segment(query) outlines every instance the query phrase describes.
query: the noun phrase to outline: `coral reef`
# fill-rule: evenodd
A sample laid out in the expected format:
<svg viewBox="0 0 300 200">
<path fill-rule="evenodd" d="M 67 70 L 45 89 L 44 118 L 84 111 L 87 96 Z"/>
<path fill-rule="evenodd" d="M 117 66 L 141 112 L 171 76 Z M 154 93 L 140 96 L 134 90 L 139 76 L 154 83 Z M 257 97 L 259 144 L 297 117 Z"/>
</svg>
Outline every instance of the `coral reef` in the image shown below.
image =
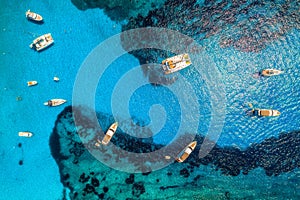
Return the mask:
<svg viewBox="0 0 300 200">
<path fill-rule="evenodd" d="M 118 194 L 118 199 L 157 199 L 162 198 L 171 199 L 175 196 L 185 199 L 192 196 L 202 198 L 207 197 L 205 193 L 199 195 L 199 190 L 203 191 L 212 185 L 214 181 L 219 180 L 215 184 L 222 183 L 222 177 L 238 177 L 242 173 L 241 177 L 249 177 L 253 180 L 257 175 L 250 172 L 258 168 L 263 168 L 266 175 L 260 175 L 261 179 L 265 178 L 261 184 L 265 184 L 269 181 L 266 177 L 280 178 L 278 175 L 290 172 L 300 167 L 300 131 L 280 134 L 278 138 L 275 137 L 269 138 L 262 142 L 257 144 L 253 144 L 245 150 L 229 147 L 223 148 L 216 145 L 206 158 L 198 159 L 199 144 L 196 149 L 184 163 L 179 163 L 175 162 L 161 170 L 151 171 L 145 170 L 145 173 L 130 174 L 112 169 L 104 165 L 92 156 L 88 151 L 98 151 L 105 156 L 112 159 L 114 156 L 103 148 L 95 149 L 85 143 L 94 140 L 89 129 L 91 124 L 87 118 L 84 120 L 87 125 L 85 130 L 80 128 L 76 131 L 73 117 L 75 113 L 81 112 L 68 106 L 58 117 L 52 134 L 50 140 L 50 144 L 52 155 L 58 164 L 63 185 L 69 189 L 71 199 L 116 199 L 116 194 Z M 138 141 L 134 137 L 130 137 L 125 133 L 119 133 L 110 141 L 126 150 L 134 152 L 153 151 L 162 147 L 162 145 L 153 143 L 151 140 L 144 141 L 140 141 L 138 145 L 133 145 L 133 143 L 126 144 L 131 140 Z M 214 198 L 243 198 L 247 197 L 247 193 L 239 194 L 233 190 L 229 192 L 227 187 L 229 179 L 225 179 L 222 186 L 218 185 L 223 194 L 214 194 Z M 289 191 L 282 190 L 280 195 L 293 195 L 298 198 L 300 194 L 297 189 L 297 184 L 291 184 L 289 189 L 295 190 L 294 194 L 290 194 Z M 88 140 L 83 139 L 82 142 L 78 142 L 78 130 L 90 132 L 86 135 Z M 111 116 L 102 113 L 98 113 L 104 123 L 110 124 Z M 214 177 L 208 177 L 213 168 L 219 171 L 224 175 L 214 175 Z M 195 139 L 200 145 L 203 140 L 203 136 L 197 135 Z M 262 186 L 257 182 L 258 188 L 256 192 L 260 194 Z M 244 187 L 252 188 L 253 184 L 247 183 Z M 231 179 L 231 181 L 242 181 L 239 179 Z M 99 133 L 93 132 L 95 137 Z M 271 189 L 270 193 L 266 193 L 270 198 Z M 237 187 L 238 183 L 231 187 Z M 294 180 L 290 176 L 289 180 Z"/>
<path fill-rule="evenodd" d="M 104 12 L 113 20 L 118 20 L 116 21 L 127 19 L 130 17 L 135 17 L 139 12 L 143 15 L 147 15 L 148 11 L 155 8 L 164 3 L 164 0 L 150 0 L 148 1 L 132 0 L 82 0 L 71 0 L 74 5 L 80 10 L 84 10 L 92 8 L 99 8 L 104 9 Z"/>
<path fill-rule="evenodd" d="M 224 1 L 210 1 L 206 0 L 202 6 L 195 0 L 186 1 L 172 0 L 168 0 L 162 7 L 150 11 L 146 18 L 140 15 L 135 18 L 131 18 L 128 24 L 123 26 L 123 30 L 127 30 L 135 28 L 146 27 L 163 27 L 178 31 L 191 37 L 199 42 L 204 39 L 208 38 L 215 35 L 220 35 L 220 46 L 224 48 L 227 47 L 233 47 L 244 52 L 258 52 L 265 48 L 268 43 L 281 38 L 293 28 L 300 29 L 299 1 L 295 0 L 282 1 L 270 1 L 262 0 L 242 1 L 238 0 Z"/>
</svg>

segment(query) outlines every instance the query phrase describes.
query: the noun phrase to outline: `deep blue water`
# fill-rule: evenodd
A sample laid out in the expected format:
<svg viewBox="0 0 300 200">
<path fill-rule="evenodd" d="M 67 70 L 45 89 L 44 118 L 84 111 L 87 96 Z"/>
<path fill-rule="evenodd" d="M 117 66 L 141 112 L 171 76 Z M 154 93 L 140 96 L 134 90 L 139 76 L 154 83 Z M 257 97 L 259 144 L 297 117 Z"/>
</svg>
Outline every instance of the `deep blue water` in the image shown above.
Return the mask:
<svg viewBox="0 0 300 200">
<path fill-rule="evenodd" d="M 41 1 L 14 1 L 4 2 L 1 6 L 1 30 L 0 34 L 1 58 L 0 101 L 2 105 L 0 115 L 0 155 L 1 183 L 0 190 L 2 194 L 0 199 L 43 199 L 46 195 L 51 199 L 61 199 L 62 187 L 57 166 L 50 154 L 48 142 L 57 115 L 62 111 L 63 107 L 52 108 L 44 107 L 42 103 L 52 98 L 63 98 L 68 100 L 67 105 L 71 105 L 73 86 L 79 69 L 89 54 L 96 46 L 110 37 L 121 32 L 121 26 L 128 21 L 115 22 L 105 15 L 101 9 L 89 9 L 85 11 L 80 11 L 69 1 L 60 2 L 47 0 Z M 221 114 L 225 116 L 220 137 L 217 143 L 221 146 L 234 146 L 243 149 L 254 143 L 258 143 L 273 136 L 277 136 L 282 132 L 289 132 L 300 128 L 300 119 L 299 101 L 300 93 L 299 69 L 300 55 L 300 34 L 299 29 L 292 28 L 281 37 L 266 44 L 265 48 L 258 52 L 244 52 L 232 47 L 224 48 L 220 47 L 221 36 L 217 34 L 205 39 L 194 38 L 204 49 L 205 54 L 217 69 L 221 77 L 217 76 L 219 82 L 224 83 L 225 107 Z M 121 91 L 120 99 L 113 99 L 127 105 L 128 111 L 134 123 L 142 125 L 150 125 L 155 122 L 153 126 L 156 141 L 160 143 L 168 143 L 175 135 L 182 120 L 199 120 L 193 118 L 194 112 L 189 116 L 182 116 L 181 107 L 189 108 L 188 102 L 189 96 L 183 83 L 178 81 L 171 86 L 177 88 L 177 96 L 169 88 L 146 84 L 133 91 L 129 91 L 131 97 L 126 101 L 122 101 L 122 95 L 127 96 L 128 90 Z M 97 84 L 95 110 L 110 114 L 116 114 L 115 119 L 126 120 L 128 116 L 120 112 L 113 113 L 112 103 L 113 93 L 118 82 L 129 72 L 139 66 L 139 60 L 130 54 L 126 54 L 111 63 Z M 214 93 L 219 91 L 210 91 L 204 77 L 210 75 L 209 65 L 204 62 L 195 62 L 192 66 L 179 72 L 192 87 L 199 105 L 200 120 L 197 129 L 198 133 L 206 135 L 213 119 L 212 102 L 217 99 Z M 40 53 L 31 50 L 28 46 L 33 39 L 48 32 L 52 33 L 56 43 L 48 49 Z M 252 103 L 255 107 L 279 110 L 282 114 L 275 118 L 250 118 L 244 113 L 249 108 L 248 103 Z M 253 78 L 253 74 L 264 68 L 276 68 L 284 71 L 283 75 L 267 78 Z M 35 24 L 26 20 L 25 13 L 29 8 L 43 15 L 45 23 L 41 25 Z M 133 79 L 125 80 L 128 85 L 149 80 L 139 68 Z M 18 132 L 27 130 L 33 132 L 35 137 L 29 138 L 18 138 Z M 263 15 L 272 15 L 274 9 L 267 10 L 252 10 L 251 12 Z M 34 87 L 28 88 L 26 82 L 30 80 L 36 80 L 40 83 Z M 58 76 L 61 80 L 57 83 L 52 80 L 54 76 Z M 180 98 L 184 99 L 185 105 L 179 104 Z M 235 35 L 234 29 L 228 33 Z M 200 69 L 203 74 L 199 74 L 196 69 Z M 17 101 L 16 97 L 21 97 L 22 101 Z M 209 80 L 214 83 L 214 76 Z M 21 159 L 24 165 L 18 164 Z M 18 147 L 19 142 L 22 146 Z"/>
</svg>

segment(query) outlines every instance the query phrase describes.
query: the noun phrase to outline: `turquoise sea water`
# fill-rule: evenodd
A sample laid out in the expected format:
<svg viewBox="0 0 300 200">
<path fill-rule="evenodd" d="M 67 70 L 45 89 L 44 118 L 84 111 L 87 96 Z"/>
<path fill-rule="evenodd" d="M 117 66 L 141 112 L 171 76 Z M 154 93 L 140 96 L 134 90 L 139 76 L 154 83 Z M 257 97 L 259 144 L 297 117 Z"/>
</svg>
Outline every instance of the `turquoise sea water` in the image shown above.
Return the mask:
<svg viewBox="0 0 300 200">
<path fill-rule="evenodd" d="M 113 21 L 99 9 L 78 10 L 70 1 L 13 1 L 1 3 L 1 36 L 0 96 L 1 107 L 0 118 L 0 176 L 1 184 L 0 189 L 2 193 L 0 199 L 62 199 L 62 191 L 63 187 L 60 181 L 58 168 L 50 153 L 49 146 L 49 137 L 52 131 L 57 115 L 63 110 L 64 106 L 51 108 L 45 107 L 42 103 L 53 98 L 63 98 L 68 100 L 67 105 L 71 105 L 73 86 L 78 70 L 85 59 L 95 47 L 109 37 L 121 32 L 121 27 L 126 21 L 121 23 Z M 247 147 L 252 143 L 257 143 L 283 132 L 288 132 L 299 129 L 300 125 L 299 110 L 300 84 L 299 80 L 300 44 L 299 40 L 300 34 L 299 29 L 292 29 L 283 37 L 268 44 L 266 48 L 257 53 L 245 53 L 232 48 L 220 48 L 218 34 L 199 42 L 222 75 L 222 81 L 225 86 L 226 101 L 225 120 L 218 144 L 222 146 L 235 146 L 242 149 Z M 164 136 L 158 138 L 162 143 L 167 142 L 179 125 L 177 117 L 180 113 L 176 97 L 168 89 L 146 85 L 134 92 L 129 102 L 129 112 L 136 119 L 147 124 L 151 122 L 148 112 L 152 104 L 162 104 L 167 114 L 167 121 L 170 125 L 163 128 L 159 134 Z M 114 61 L 106 73 L 107 79 L 101 79 L 97 88 L 96 109 L 106 113 L 111 113 L 110 95 L 115 85 L 122 75 L 139 64 L 138 60 L 132 55 L 127 54 Z M 192 68 L 187 68 L 180 73 L 194 84 L 201 87 L 197 93 L 201 107 L 201 122 L 198 129 L 199 133 L 206 133 L 210 125 L 211 115 L 211 104 L 206 101 L 213 97 L 207 95 L 207 89 L 203 80 L 196 77 Z M 244 114 L 250 101 L 256 107 L 277 109 L 283 113 L 277 118 L 250 118 Z M 33 39 L 48 32 L 52 33 L 55 44 L 48 49 L 40 53 L 30 50 L 29 45 Z M 255 79 L 252 74 L 264 68 L 275 68 L 283 70 L 284 74 L 276 77 Z M 30 22 L 25 18 L 25 12 L 28 8 L 39 13 L 45 18 L 45 23 L 41 25 Z M 18 138 L 18 131 L 30 131 L 34 133 L 34 138 Z M 39 85 L 29 88 L 25 83 L 30 80 L 37 80 Z M 57 83 L 52 80 L 56 75 L 61 79 Z M 23 160 L 23 165 L 19 165 L 19 160 Z M 193 67 L 205 67 L 194 64 Z M 21 101 L 15 100 L 21 96 Z"/>
<path fill-rule="evenodd" d="M 6 20 L 1 20 L 1 78 L 0 82 L 1 88 L 0 102 L 4 105 L 1 109 L 1 126 L 0 130 L 1 140 L 1 193 L 0 199 L 45 199 L 45 195 L 53 199 L 61 199 L 62 187 L 57 166 L 50 154 L 49 145 L 49 138 L 57 115 L 64 107 L 50 108 L 44 106 L 43 102 L 53 98 L 63 98 L 68 100 L 67 106 L 71 104 L 72 88 L 76 73 L 81 63 L 91 50 L 100 42 L 111 35 L 120 31 L 120 26 L 112 22 L 99 10 L 80 11 L 69 1 L 53 2 L 55 1 L 5 1 L 1 6 L 1 16 Z M 54 39 L 54 45 L 45 51 L 38 53 L 29 48 L 29 44 L 37 37 L 50 31 Z M 40 25 L 29 22 L 25 17 L 25 12 L 29 9 L 40 13 L 45 19 L 44 24 Z M 18 138 L 18 131 L 30 131 L 34 133 L 34 138 Z M 36 80 L 40 83 L 35 87 L 28 88 L 26 82 L 30 80 Z M 53 80 L 54 75 L 61 79 L 57 84 Z M 21 166 L 17 163 L 21 160 L 25 163 Z M 22 143 L 22 148 L 17 147 L 18 143 Z M 23 101 L 15 101 L 20 96 Z"/>
</svg>

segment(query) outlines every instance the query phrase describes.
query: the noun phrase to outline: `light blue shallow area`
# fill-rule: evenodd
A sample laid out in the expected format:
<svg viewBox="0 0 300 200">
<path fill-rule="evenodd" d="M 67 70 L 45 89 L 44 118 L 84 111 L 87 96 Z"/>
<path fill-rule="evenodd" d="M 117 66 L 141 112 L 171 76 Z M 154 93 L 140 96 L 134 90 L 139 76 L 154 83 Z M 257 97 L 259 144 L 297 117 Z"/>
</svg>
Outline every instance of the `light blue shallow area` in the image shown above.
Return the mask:
<svg viewBox="0 0 300 200">
<path fill-rule="evenodd" d="M 78 70 L 84 59 L 93 48 L 106 38 L 120 31 L 120 25 L 110 21 L 99 9 L 80 11 L 69 1 L 44 1 L 6 1 L 1 4 L 1 29 L 0 34 L 1 58 L 0 101 L 2 105 L 0 115 L 0 172 L 1 192 L 0 199 L 62 199 L 62 187 L 60 180 L 58 168 L 50 153 L 49 144 L 49 138 L 57 116 L 62 111 L 63 107 L 48 108 L 42 104 L 49 99 L 56 98 L 62 98 L 68 101 L 66 105 L 71 105 L 72 93 L 72 87 Z M 54 40 L 54 45 L 39 53 L 29 48 L 29 44 L 37 37 L 46 33 L 52 33 Z M 45 23 L 41 25 L 30 22 L 25 17 L 25 12 L 29 9 L 43 15 Z M 18 131 L 31 131 L 35 135 L 31 138 L 22 138 L 18 136 Z M 27 87 L 27 80 L 37 80 L 39 85 L 32 87 Z M 53 82 L 54 76 L 60 77 L 60 82 Z M 16 101 L 16 97 L 21 97 L 23 101 Z M 24 164 L 20 166 L 18 162 L 23 159 Z M 22 148 L 17 147 L 18 143 L 22 143 Z"/>
<path fill-rule="evenodd" d="M 57 166 L 50 154 L 48 142 L 57 115 L 62 111 L 63 107 L 49 108 L 44 106 L 43 102 L 53 98 L 63 98 L 68 100 L 67 105 L 71 105 L 73 85 L 78 70 L 86 57 L 98 44 L 111 36 L 120 32 L 122 26 L 111 21 L 99 9 L 80 11 L 69 1 L 18 1 L 12 0 L 1 5 L 0 49 L 1 57 L 0 73 L 2 77 L 0 81 L 0 100 L 1 106 L 0 119 L 0 182 L 5 184 L 0 185 L 1 199 L 62 199 L 62 187 Z M 221 49 L 218 44 L 218 38 L 214 37 L 204 40 L 201 44 L 222 75 L 222 81 L 225 85 L 226 105 L 224 127 L 218 144 L 222 146 L 229 146 L 233 145 L 244 148 L 255 142 L 259 142 L 266 138 L 277 135 L 281 132 L 286 132 L 299 129 L 300 125 L 300 112 L 298 108 L 300 92 L 299 70 L 300 54 L 299 30 L 293 30 L 283 38 L 268 45 L 266 49 L 259 53 L 242 53 L 230 48 Z M 173 128 L 176 127 L 180 113 L 176 107 L 177 103 L 167 90 L 152 87 L 148 84 L 134 93 L 129 103 L 130 113 L 137 118 L 146 123 L 151 123 L 148 113 L 150 106 L 157 103 L 161 103 L 170 115 L 168 119 L 170 124 L 162 129 L 162 134 L 172 137 Z M 125 55 L 111 65 L 105 77 L 110 77 L 101 81 L 97 89 L 96 110 L 111 113 L 110 100 L 105 95 L 110 93 L 122 74 L 139 64 L 136 58 L 130 55 Z M 202 104 L 201 108 L 202 113 L 198 131 L 205 134 L 209 128 L 211 116 L 211 104 L 205 100 L 212 98 L 205 93 L 207 89 L 204 83 L 198 94 Z M 277 109 L 283 114 L 277 118 L 250 118 L 244 114 L 250 101 L 255 107 Z M 29 45 L 33 39 L 48 32 L 52 33 L 55 44 L 48 49 L 40 53 L 30 50 Z M 264 68 L 276 68 L 285 71 L 283 75 L 276 77 L 256 79 L 251 75 Z M 45 23 L 41 25 L 35 24 L 26 20 L 25 11 L 29 9 L 40 13 L 45 18 Z M 179 73 L 196 84 L 202 81 L 194 78 L 193 68 L 207 67 L 195 64 Z M 34 138 L 18 138 L 18 131 L 28 131 L 34 132 Z M 37 80 L 39 84 L 28 89 L 26 82 L 30 80 Z M 57 83 L 52 80 L 57 75 L 61 80 Z M 21 166 L 17 164 L 22 158 L 25 163 Z M 16 97 L 22 97 L 22 101 L 16 101 Z M 17 147 L 18 143 L 22 143 L 22 148 Z"/>
</svg>

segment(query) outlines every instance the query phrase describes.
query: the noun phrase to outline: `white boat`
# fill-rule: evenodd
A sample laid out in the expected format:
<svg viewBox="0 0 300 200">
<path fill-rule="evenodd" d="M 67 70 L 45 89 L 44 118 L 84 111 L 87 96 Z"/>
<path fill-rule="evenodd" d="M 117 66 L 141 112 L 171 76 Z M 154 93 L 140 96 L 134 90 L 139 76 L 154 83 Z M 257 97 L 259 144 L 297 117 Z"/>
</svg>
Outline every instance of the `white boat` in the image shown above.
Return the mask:
<svg viewBox="0 0 300 200">
<path fill-rule="evenodd" d="M 32 12 L 29 10 L 24 14 L 26 14 L 26 18 L 33 21 L 38 22 L 42 22 L 43 21 L 43 17 L 40 15 L 36 13 Z"/>
<path fill-rule="evenodd" d="M 66 102 L 66 100 L 62 99 L 52 99 L 44 103 L 44 105 L 52 107 L 61 105 L 62 104 Z"/>
<path fill-rule="evenodd" d="M 189 156 L 195 148 L 197 144 L 197 141 L 194 141 L 192 142 L 188 145 L 180 152 L 176 158 L 176 161 L 180 162 L 184 162 Z"/>
<path fill-rule="evenodd" d="M 53 79 L 56 83 L 57 82 L 60 80 L 58 77 L 54 77 Z"/>
<path fill-rule="evenodd" d="M 260 75 L 263 76 L 269 77 L 272 76 L 278 75 L 283 73 L 283 71 L 275 69 L 265 69 L 261 71 L 260 70 Z"/>
<path fill-rule="evenodd" d="M 49 34 L 45 34 L 35 39 L 31 45 L 30 43 L 30 48 L 34 48 L 36 51 L 40 51 L 48 47 L 52 44 L 54 43 L 54 41 L 51 35 L 51 33 L 47 33 Z"/>
<path fill-rule="evenodd" d="M 36 81 L 28 81 L 27 84 L 29 86 L 33 86 L 38 84 L 38 82 Z"/>
<path fill-rule="evenodd" d="M 95 144 L 96 147 L 99 147 L 101 145 L 101 141 L 97 139 L 97 142 Z"/>
<path fill-rule="evenodd" d="M 103 146 L 104 145 L 107 145 L 110 141 L 112 137 L 116 131 L 118 126 L 118 123 L 116 122 L 112 124 L 107 131 L 102 141 Z"/>
<path fill-rule="evenodd" d="M 20 132 L 17 134 L 21 137 L 32 137 L 33 135 L 33 133 L 29 132 Z"/>
<path fill-rule="evenodd" d="M 253 109 L 248 112 L 249 115 L 254 116 L 262 117 L 269 116 L 279 116 L 281 114 L 278 110 L 264 109 L 259 109 L 255 108 L 257 109 Z"/>
<path fill-rule="evenodd" d="M 186 54 L 182 54 L 172 57 L 168 58 L 162 61 L 162 66 L 165 74 L 168 74 L 173 73 L 180 70 L 185 68 L 192 64 L 191 60 L 188 54 L 184 53 Z"/>
</svg>

